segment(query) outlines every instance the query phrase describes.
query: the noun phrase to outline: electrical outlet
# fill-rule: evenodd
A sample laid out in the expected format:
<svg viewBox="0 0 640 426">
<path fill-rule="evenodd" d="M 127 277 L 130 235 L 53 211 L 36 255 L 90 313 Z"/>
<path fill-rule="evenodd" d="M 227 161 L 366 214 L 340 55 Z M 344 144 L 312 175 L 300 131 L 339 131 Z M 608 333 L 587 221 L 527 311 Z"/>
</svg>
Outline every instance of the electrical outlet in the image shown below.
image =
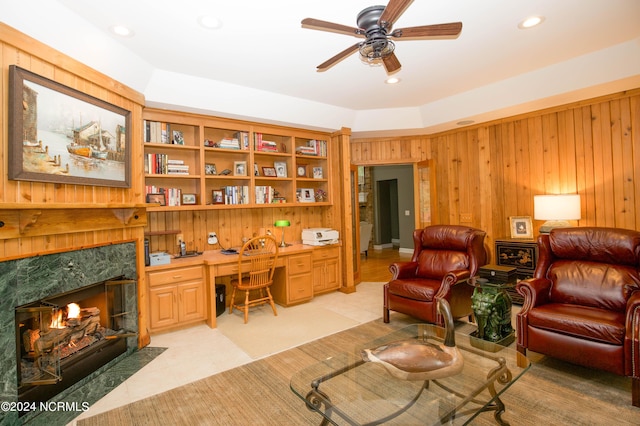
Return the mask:
<svg viewBox="0 0 640 426">
<path fill-rule="evenodd" d="M 184 235 L 180 233 L 176 235 L 176 245 L 180 245 L 181 244 L 179 243 L 184 241 Z"/>
<path fill-rule="evenodd" d="M 208 235 L 208 241 L 207 239 L 208 244 L 213 245 L 218 243 L 218 238 L 216 232 L 209 232 Z"/>
</svg>

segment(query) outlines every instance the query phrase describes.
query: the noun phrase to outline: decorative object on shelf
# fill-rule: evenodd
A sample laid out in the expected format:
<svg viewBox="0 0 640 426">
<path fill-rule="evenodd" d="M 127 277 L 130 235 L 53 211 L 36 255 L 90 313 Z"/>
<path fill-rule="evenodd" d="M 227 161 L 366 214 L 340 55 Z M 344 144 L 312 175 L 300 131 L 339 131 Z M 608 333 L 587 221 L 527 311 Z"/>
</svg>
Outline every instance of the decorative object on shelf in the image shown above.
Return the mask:
<svg viewBox="0 0 640 426">
<path fill-rule="evenodd" d="M 229 169 L 224 169 L 221 173 L 220 171 L 220 175 L 225 175 L 223 176 L 229 175 L 231 174 L 231 170 Z"/>
<path fill-rule="evenodd" d="M 361 354 L 364 361 L 372 362 L 381 364 L 391 376 L 402 380 L 421 381 L 438 379 L 455 375 L 462 371 L 464 364 L 462 353 L 455 343 L 455 333 L 453 317 L 448 302 L 444 299 L 439 299 L 438 310 L 444 318 L 444 341 L 438 344 L 419 338 L 421 337 L 389 343 L 373 349 L 364 349 Z"/>
<path fill-rule="evenodd" d="M 15 180 L 130 188 L 131 169 L 130 165 L 131 149 L 131 112 L 11 64 L 9 68 L 9 91 L 8 112 L 9 116 L 8 179 Z M 68 121 L 60 121 L 57 128 L 60 132 L 46 132 L 45 128 L 39 129 L 37 124 L 52 121 L 54 117 L 68 117 Z M 77 117 L 92 117 L 79 123 Z M 46 105 L 60 105 L 53 109 Z M 57 151 L 64 154 L 54 155 Z M 76 117 L 75 124 L 71 117 Z"/>
<path fill-rule="evenodd" d="M 208 175 L 216 175 L 217 173 L 216 169 L 216 165 L 211 163 L 207 163 L 206 165 L 205 163 L 205 174 Z"/>
<path fill-rule="evenodd" d="M 286 247 L 288 244 L 285 243 L 285 227 L 289 227 L 290 225 L 290 221 L 288 220 L 277 220 L 274 224 L 275 227 L 281 227 L 282 229 L 282 238 L 279 247 Z"/>
<path fill-rule="evenodd" d="M 307 175 L 307 166 L 305 165 L 298 165 L 297 168 L 297 176 L 300 177 L 306 177 Z"/>
<path fill-rule="evenodd" d="M 313 170 L 313 178 L 316 179 L 322 179 L 323 177 L 323 171 L 322 167 L 314 167 Z"/>
<path fill-rule="evenodd" d="M 315 192 L 315 199 L 320 202 L 325 201 L 327 197 L 327 195 L 325 191 L 321 189 L 317 189 Z"/>
<path fill-rule="evenodd" d="M 564 228 L 573 226 L 567 221 L 572 220 L 581 220 L 580 194 L 560 194 L 558 195 L 534 195 L 534 218 L 537 220 L 543 220 L 547 221 L 540 227 L 540 233 L 548 234 L 553 228 Z"/>
<path fill-rule="evenodd" d="M 212 140 L 208 139 L 205 139 L 204 142 L 204 146 L 207 147 L 214 147 L 215 145 L 215 144 Z"/>
<path fill-rule="evenodd" d="M 298 188 L 297 191 L 297 196 L 298 202 L 315 202 L 314 189 L 308 188 Z"/>
<path fill-rule="evenodd" d="M 532 221 L 530 216 L 511 216 L 509 218 L 510 224 L 511 238 L 522 238 L 529 239 L 533 237 Z"/>
<path fill-rule="evenodd" d="M 185 205 L 195 205 L 197 202 L 196 194 L 190 193 L 183 193 L 182 196 L 182 204 Z"/>
<path fill-rule="evenodd" d="M 274 167 L 264 167 L 262 168 L 263 172 L 263 175 L 266 177 L 277 177 L 276 170 Z"/>
<path fill-rule="evenodd" d="M 286 162 L 274 162 L 274 167 L 276 170 L 276 176 L 280 178 L 285 177 L 287 177 L 287 166 Z"/>
<path fill-rule="evenodd" d="M 234 164 L 234 176 L 245 176 L 247 175 L 246 162 L 247 161 L 235 161 Z"/>
<path fill-rule="evenodd" d="M 156 203 L 160 205 L 160 206 L 164 206 L 166 205 L 166 201 L 165 194 L 161 193 L 150 193 L 146 195 L 146 199 L 147 203 Z"/>
<path fill-rule="evenodd" d="M 224 204 L 224 195 L 223 190 L 212 190 L 212 203 L 215 204 Z"/>
</svg>

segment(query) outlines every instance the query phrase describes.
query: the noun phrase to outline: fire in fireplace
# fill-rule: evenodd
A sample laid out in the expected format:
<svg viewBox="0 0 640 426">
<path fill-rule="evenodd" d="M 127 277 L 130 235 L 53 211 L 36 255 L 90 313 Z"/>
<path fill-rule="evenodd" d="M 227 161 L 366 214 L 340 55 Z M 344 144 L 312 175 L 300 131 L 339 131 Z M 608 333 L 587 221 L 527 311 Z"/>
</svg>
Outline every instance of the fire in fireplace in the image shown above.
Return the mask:
<svg viewBox="0 0 640 426">
<path fill-rule="evenodd" d="M 135 314 L 126 311 L 125 286 L 136 283 L 121 276 L 62 294 L 50 296 L 27 305 L 16 308 L 16 345 L 18 381 L 18 401 L 44 402 L 85 377 L 102 366 L 127 351 L 126 337 L 136 336 L 134 332 L 126 331 L 127 316 Z"/>
</svg>

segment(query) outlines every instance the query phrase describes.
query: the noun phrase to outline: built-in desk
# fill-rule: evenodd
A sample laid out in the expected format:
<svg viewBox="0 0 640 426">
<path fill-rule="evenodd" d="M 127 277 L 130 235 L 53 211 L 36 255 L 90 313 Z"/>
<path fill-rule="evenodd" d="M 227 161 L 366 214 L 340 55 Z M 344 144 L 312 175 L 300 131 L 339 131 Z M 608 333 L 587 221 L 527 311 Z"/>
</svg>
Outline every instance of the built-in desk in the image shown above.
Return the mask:
<svg viewBox="0 0 640 426">
<path fill-rule="evenodd" d="M 147 281 L 149 291 L 150 333 L 157 332 L 205 321 L 212 328 L 216 328 L 216 294 L 215 290 L 216 278 L 235 276 L 238 272 L 238 254 L 227 255 L 218 250 L 209 250 L 198 256 L 172 259 L 170 264 L 146 267 Z M 337 290 L 340 286 L 340 253 L 339 244 L 328 246 L 312 246 L 301 244 L 294 244 L 289 247 L 280 247 L 271 292 L 277 304 L 287 306 L 310 301 L 315 294 Z M 249 266 L 248 261 L 245 265 L 248 271 Z M 336 279 L 327 280 L 328 276 Z M 318 282 L 325 283 L 321 287 Z M 202 315 L 198 312 L 203 309 Z"/>
</svg>

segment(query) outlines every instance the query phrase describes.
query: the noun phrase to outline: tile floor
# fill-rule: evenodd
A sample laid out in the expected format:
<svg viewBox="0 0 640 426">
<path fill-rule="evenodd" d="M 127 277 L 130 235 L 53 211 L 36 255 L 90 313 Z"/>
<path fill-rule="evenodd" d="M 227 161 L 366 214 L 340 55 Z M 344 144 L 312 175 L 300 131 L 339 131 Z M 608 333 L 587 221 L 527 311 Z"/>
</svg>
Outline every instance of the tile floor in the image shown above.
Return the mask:
<svg viewBox="0 0 640 426">
<path fill-rule="evenodd" d="M 151 346 L 168 348 L 163 353 L 99 401 L 68 425 L 75 425 L 77 420 L 95 415 L 166 391 L 214 374 L 254 361 L 251 357 L 230 340 L 218 329 L 212 329 L 204 324 L 178 331 L 151 336 Z M 335 292 L 316 297 L 305 306 L 319 306 L 339 313 L 361 324 L 380 318 L 382 314 L 382 283 L 361 283 L 354 294 Z M 303 335 L 300 342 L 305 340 Z"/>
</svg>

